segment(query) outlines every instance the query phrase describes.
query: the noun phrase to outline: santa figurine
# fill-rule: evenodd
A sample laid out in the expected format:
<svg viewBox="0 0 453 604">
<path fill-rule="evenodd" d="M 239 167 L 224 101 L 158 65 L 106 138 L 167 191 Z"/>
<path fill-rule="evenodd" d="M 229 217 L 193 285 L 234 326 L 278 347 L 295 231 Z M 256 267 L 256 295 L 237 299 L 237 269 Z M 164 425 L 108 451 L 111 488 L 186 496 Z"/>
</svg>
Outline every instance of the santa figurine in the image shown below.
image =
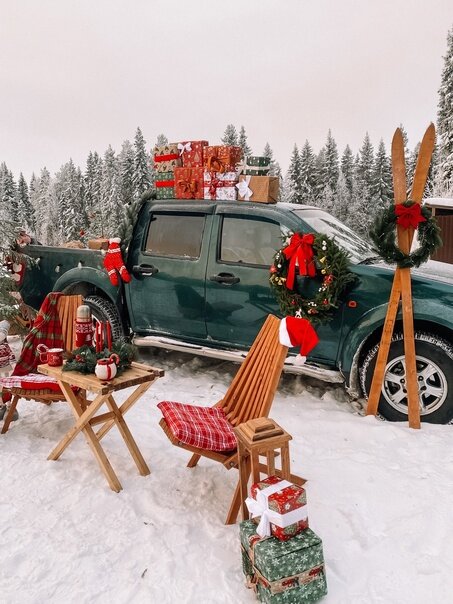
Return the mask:
<svg viewBox="0 0 453 604">
<path fill-rule="evenodd" d="M 279 330 L 279 337 L 280 343 L 288 347 L 300 347 L 300 353 L 295 357 L 294 365 L 301 365 L 305 363 L 307 356 L 310 352 L 319 342 L 319 337 L 311 324 L 307 319 L 289 316 L 281 320 Z"/>
</svg>

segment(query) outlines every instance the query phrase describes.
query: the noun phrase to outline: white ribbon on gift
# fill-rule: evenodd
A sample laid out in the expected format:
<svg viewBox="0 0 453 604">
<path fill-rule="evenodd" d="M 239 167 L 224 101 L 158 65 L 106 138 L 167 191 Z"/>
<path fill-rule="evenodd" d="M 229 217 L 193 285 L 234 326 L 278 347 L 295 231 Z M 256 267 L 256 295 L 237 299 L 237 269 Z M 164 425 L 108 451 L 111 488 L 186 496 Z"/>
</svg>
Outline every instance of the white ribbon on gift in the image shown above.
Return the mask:
<svg viewBox="0 0 453 604">
<path fill-rule="evenodd" d="M 257 492 L 256 499 L 248 497 L 245 502 L 252 518 L 261 516 L 257 529 L 257 533 L 261 538 L 271 536 L 271 523 L 284 528 L 302 520 L 306 520 L 308 516 L 307 504 L 301 507 L 287 513 L 283 514 L 269 509 L 268 502 L 269 497 L 275 493 L 294 484 L 286 480 L 282 480 L 277 483 Z"/>
<path fill-rule="evenodd" d="M 238 190 L 240 196 L 244 198 L 246 201 L 250 201 L 250 196 L 253 195 L 253 192 L 249 187 L 251 176 L 245 176 L 244 180 L 240 181 L 236 186 Z"/>
<path fill-rule="evenodd" d="M 191 143 L 190 141 L 185 143 L 178 143 L 177 147 L 180 153 L 179 154 L 181 155 L 185 152 L 192 152 Z"/>
</svg>

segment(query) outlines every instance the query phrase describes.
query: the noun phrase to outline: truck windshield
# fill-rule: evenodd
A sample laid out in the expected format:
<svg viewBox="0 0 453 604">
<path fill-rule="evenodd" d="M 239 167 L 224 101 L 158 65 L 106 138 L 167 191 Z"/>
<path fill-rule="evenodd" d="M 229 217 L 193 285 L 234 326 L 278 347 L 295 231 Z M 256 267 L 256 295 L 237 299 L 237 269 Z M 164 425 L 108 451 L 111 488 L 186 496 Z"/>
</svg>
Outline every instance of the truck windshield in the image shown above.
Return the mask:
<svg viewBox="0 0 453 604">
<path fill-rule="evenodd" d="M 334 238 L 338 245 L 347 251 L 350 255 L 351 262 L 356 263 L 362 263 L 368 259 L 376 256 L 376 252 L 374 252 L 369 244 L 348 227 L 327 212 L 319 209 L 292 210 L 293 212 L 306 223 L 314 232 L 323 233 L 330 237 Z"/>
</svg>

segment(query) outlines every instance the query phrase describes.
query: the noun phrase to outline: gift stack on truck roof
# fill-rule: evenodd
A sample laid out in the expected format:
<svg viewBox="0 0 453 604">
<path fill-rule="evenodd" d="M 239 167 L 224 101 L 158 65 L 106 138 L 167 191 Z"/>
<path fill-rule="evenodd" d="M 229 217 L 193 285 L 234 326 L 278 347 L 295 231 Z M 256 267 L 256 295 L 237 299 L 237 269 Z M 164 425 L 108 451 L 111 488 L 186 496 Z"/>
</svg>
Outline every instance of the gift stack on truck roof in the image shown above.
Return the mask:
<svg viewBox="0 0 453 604">
<path fill-rule="evenodd" d="M 395 269 L 381 262 L 369 244 L 321 208 L 278 202 L 278 178 L 269 174 L 269 158 L 257 156 L 242 158 L 240 148 L 226 145 L 211 146 L 205 141 L 185 141 L 155 147 L 155 191 L 143 198 L 135 215 L 131 238 L 123 242 L 124 263 L 131 280 L 113 284 L 105 267 L 106 250 L 28 246 L 25 251 L 39 261 L 25 271 L 21 292 L 26 303 L 37 309 L 49 291 L 83 294 L 96 319 L 111 322 L 114 337 L 124 334 L 131 335 L 138 346 L 155 346 L 236 361 L 242 360 L 268 314 L 284 315 L 269 282 L 270 268 L 293 233 L 321 235 L 347 252 L 355 280 L 332 305 L 326 321 L 313 321 L 320 341 L 310 353 L 304 366 L 295 365 L 297 350 L 291 350 L 284 370 L 334 382 L 345 382 L 351 393 L 358 397 L 368 391 Z M 421 358 L 422 421 L 443 422 L 453 420 L 453 274 L 447 275 L 437 279 L 414 272 L 413 289 L 417 355 Z M 403 387 L 398 376 L 402 329 L 398 318 L 388 366 L 398 377 L 390 376 L 382 396 L 380 410 L 389 419 L 406 419 Z M 331 288 L 336 274 L 325 275 L 319 265 L 315 275 L 302 275 L 296 264 L 295 288 L 306 300 L 306 307 L 318 305 L 321 290 Z M 89 245 L 101 247 L 109 244 L 92 241 Z"/>
</svg>

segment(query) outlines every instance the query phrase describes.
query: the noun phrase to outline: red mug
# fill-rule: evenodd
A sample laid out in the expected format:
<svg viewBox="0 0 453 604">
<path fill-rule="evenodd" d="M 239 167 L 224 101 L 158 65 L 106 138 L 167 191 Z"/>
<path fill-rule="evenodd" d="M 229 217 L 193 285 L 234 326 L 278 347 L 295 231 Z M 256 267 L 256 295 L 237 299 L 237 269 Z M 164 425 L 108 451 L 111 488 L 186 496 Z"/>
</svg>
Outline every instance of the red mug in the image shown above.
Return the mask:
<svg viewBox="0 0 453 604">
<path fill-rule="evenodd" d="M 43 344 L 38 344 L 37 349 L 40 354 L 40 360 L 42 363 L 46 363 L 50 366 L 54 367 L 58 367 L 63 365 L 63 354 L 64 350 L 61 348 L 49 348 Z"/>
</svg>

